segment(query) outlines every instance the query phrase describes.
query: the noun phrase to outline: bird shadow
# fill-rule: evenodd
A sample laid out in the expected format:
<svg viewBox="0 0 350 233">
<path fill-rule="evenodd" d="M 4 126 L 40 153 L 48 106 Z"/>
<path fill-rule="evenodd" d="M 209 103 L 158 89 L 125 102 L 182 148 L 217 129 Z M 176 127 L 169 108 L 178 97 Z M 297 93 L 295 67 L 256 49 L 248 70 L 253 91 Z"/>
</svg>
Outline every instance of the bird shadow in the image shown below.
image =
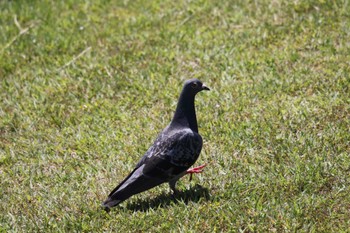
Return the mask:
<svg viewBox="0 0 350 233">
<path fill-rule="evenodd" d="M 187 190 L 179 191 L 175 194 L 169 193 L 163 193 L 158 196 L 154 198 L 150 198 L 148 199 L 127 204 L 126 208 L 130 210 L 137 211 L 146 211 L 150 209 L 154 209 L 163 208 L 172 204 L 173 203 L 183 202 L 183 203 L 187 204 L 190 202 L 199 202 L 202 198 L 206 201 L 210 200 L 210 195 L 208 189 L 200 185 L 196 184 L 196 185 Z"/>
</svg>

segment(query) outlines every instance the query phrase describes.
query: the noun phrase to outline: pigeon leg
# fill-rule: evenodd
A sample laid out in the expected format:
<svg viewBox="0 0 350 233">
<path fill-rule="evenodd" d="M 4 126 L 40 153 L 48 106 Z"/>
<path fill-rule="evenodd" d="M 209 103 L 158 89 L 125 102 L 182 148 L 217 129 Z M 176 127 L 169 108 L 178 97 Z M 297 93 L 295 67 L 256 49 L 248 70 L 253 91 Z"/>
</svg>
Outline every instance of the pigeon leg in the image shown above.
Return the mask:
<svg viewBox="0 0 350 233">
<path fill-rule="evenodd" d="M 172 190 L 174 195 L 176 195 L 178 192 L 175 186 L 176 186 L 176 184 L 178 180 L 176 179 L 172 180 L 169 182 L 169 185 L 171 189 Z"/>
<path fill-rule="evenodd" d="M 190 180 L 191 182 L 192 178 L 193 173 L 201 173 L 203 170 L 206 165 L 207 167 L 207 164 L 203 164 L 203 165 L 189 169 L 186 171 L 186 174 L 190 174 Z"/>
</svg>

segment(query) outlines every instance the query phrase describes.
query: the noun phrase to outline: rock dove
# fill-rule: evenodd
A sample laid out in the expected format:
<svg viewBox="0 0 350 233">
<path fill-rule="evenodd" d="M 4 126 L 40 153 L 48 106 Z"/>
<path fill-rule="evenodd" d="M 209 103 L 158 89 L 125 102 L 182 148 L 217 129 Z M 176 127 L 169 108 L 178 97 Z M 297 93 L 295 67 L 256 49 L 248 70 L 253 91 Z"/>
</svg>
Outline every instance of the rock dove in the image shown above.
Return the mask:
<svg viewBox="0 0 350 233">
<path fill-rule="evenodd" d="M 110 193 L 107 200 L 101 205 L 107 210 L 134 195 L 152 188 L 167 181 L 175 194 L 177 192 L 175 188 L 176 183 L 180 178 L 186 174 L 200 173 L 206 165 L 201 166 L 189 169 L 195 162 L 199 156 L 202 148 L 202 139 L 198 132 L 198 127 L 196 117 L 194 101 L 197 93 L 203 90 L 211 90 L 198 79 L 191 79 L 185 82 L 181 93 L 175 113 L 171 122 L 158 136 L 154 143 L 147 151 L 130 174 Z"/>
</svg>

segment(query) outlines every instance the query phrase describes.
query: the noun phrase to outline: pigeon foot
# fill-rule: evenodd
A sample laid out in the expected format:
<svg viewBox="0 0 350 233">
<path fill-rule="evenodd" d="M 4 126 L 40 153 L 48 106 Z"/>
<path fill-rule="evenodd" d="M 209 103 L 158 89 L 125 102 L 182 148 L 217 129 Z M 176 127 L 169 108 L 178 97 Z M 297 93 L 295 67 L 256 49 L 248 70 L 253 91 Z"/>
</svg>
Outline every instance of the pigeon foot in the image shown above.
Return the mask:
<svg viewBox="0 0 350 233">
<path fill-rule="evenodd" d="M 206 165 L 208 164 L 203 164 L 203 165 L 189 169 L 186 171 L 186 174 L 190 174 L 190 182 L 192 179 L 192 175 L 195 173 L 199 173 L 203 172 L 204 167 L 208 166 Z"/>
</svg>

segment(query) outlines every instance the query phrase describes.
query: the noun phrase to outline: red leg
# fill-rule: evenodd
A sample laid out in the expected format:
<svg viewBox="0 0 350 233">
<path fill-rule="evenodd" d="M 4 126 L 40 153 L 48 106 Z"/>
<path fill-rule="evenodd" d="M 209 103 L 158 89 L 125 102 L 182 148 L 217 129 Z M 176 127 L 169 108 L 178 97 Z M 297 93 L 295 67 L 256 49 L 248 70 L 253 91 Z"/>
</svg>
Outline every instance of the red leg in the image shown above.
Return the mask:
<svg viewBox="0 0 350 233">
<path fill-rule="evenodd" d="M 189 169 L 186 171 L 186 174 L 190 174 L 190 182 L 192 179 L 192 174 L 195 173 L 199 173 L 203 172 L 204 167 L 208 165 L 207 164 L 203 164 L 203 165 Z"/>
</svg>

